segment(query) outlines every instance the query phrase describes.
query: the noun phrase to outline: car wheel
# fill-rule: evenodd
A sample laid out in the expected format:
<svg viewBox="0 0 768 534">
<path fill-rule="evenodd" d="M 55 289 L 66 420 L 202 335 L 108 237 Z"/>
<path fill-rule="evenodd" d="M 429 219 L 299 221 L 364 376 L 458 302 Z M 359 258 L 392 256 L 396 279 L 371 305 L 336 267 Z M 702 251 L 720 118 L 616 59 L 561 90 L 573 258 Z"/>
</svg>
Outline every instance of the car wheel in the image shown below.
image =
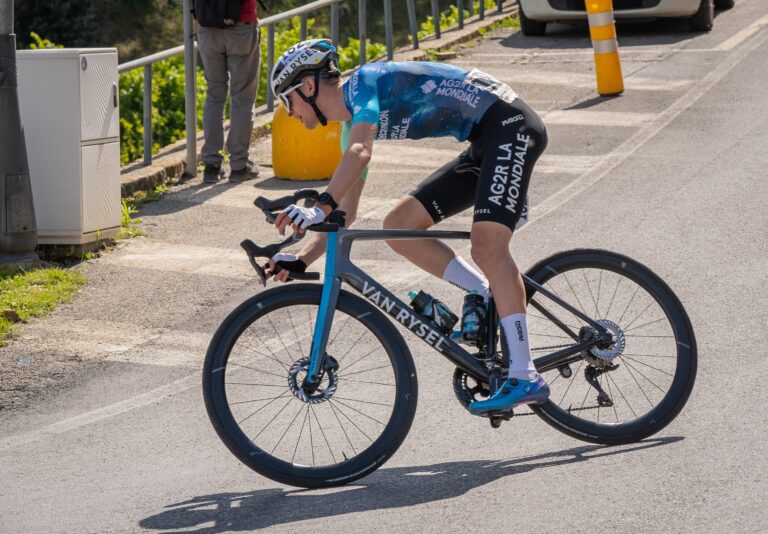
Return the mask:
<svg viewBox="0 0 768 534">
<path fill-rule="evenodd" d="M 714 22 L 714 5 L 713 0 L 702 0 L 698 10 L 689 20 L 690 28 L 694 31 L 707 32 L 711 30 Z"/>
<path fill-rule="evenodd" d="M 524 35 L 529 36 L 540 36 L 545 35 L 547 23 L 534 20 L 527 17 L 522 8 L 520 1 L 518 0 L 519 15 L 521 30 Z"/>
<path fill-rule="evenodd" d="M 734 0 L 714 0 L 714 2 L 715 8 L 720 9 L 729 9 L 733 7 L 734 7 Z"/>
</svg>

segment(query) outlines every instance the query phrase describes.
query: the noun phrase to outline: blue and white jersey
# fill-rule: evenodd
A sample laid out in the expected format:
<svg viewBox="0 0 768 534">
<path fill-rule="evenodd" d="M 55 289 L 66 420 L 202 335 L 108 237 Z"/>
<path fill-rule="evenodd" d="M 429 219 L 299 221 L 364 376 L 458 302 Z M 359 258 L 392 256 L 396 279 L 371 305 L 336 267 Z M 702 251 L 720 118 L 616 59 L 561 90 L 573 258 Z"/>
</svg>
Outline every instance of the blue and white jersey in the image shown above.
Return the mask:
<svg viewBox="0 0 768 534">
<path fill-rule="evenodd" d="M 345 103 L 352 116 L 351 124 L 366 122 L 378 125 L 377 139 L 415 139 L 452 136 L 461 141 L 466 140 L 487 109 L 500 99 L 511 102 L 517 98 L 517 94 L 504 83 L 487 74 L 475 69 L 470 71 L 448 64 L 424 62 L 387 62 L 366 64 L 359 68 L 344 84 Z"/>
</svg>

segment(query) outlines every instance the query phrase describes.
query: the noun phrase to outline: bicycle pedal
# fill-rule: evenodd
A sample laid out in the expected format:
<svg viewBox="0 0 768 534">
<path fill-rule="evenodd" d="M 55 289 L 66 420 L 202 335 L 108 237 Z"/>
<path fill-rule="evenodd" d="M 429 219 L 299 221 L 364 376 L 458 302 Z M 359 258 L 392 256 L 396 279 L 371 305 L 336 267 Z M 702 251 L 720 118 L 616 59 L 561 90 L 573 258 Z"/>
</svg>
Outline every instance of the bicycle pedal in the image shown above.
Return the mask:
<svg viewBox="0 0 768 534">
<path fill-rule="evenodd" d="M 510 419 L 514 416 L 514 412 L 511 410 L 507 411 L 499 412 L 492 412 L 485 416 L 489 418 L 491 427 L 495 429 L 500 428 L 502 422 L 511 420 Z"/>
</svg>

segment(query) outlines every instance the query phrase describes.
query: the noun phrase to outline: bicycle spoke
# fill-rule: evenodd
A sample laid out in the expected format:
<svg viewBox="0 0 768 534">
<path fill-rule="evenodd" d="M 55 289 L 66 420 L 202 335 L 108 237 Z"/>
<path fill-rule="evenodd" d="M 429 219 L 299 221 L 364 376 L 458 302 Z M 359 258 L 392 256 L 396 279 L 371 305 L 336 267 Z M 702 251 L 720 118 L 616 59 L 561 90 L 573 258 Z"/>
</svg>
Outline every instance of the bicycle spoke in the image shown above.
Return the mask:
<svg viewBox="0 0 768 534">
<path fill-rule="evenodd" d="M 655 302 L 656 301 L 653 301 L 647 305 L 635 318 L 626 325 L 627 329 L 629 329 L 634 322 L 646 312 Z"/>
<path fill-rule="evenodd" d="M 312 432 L 311 417 L 309 414 L 312 407 L 312 404 L 307 405 L 308 425 L 310 441 L 310 446 L 312 458 L 312 465 L 316 465 L 313 440 Z"/>
<path fill-rule="evenodd" d="M 632 406 L 626 398 L 616 382 L 611 376 L 609 372 L 608 374 L 608 380 L 610 381 L 612 380 L 616 389 L 619 393 L 622 398 L 632 412 L 634 417 L 637 418 L 637 415 Z M 614 404 L 615 406 L 615 401 Z"/>
<path fill-rule="evenodd" d="M 623 359 L 627 359 L 644 366 L 656 370 L 656 371 L 671 377 L 674 377 L 674 375 L 645 363 L 635 359 L 631 358 L 625 354 L 621 356 Z"/>
<path fill-rule="evenodd" d="M 339 406 L 336 406 L 336 404 L 340 404 L 346 406 L 342 403 L 335 403 L 331 400 L 331 405 L 335 407 L 338 412 L 348 421 L 361 433 L 371 442 L 374 440 L 370 438 L 367 433 L 366 433 L 353 421 L 349 417 Z"/>
<path fill-rule="evenodd" d="M 608 318 L 610 315 L 610 311 L 612 307 L 618 288 L 621 283 L 622 279 L 621 277 L 618 277 L 617 284 L 615 288 L 608 308 L 606 311 L 605 318 Z"/>
<path fill-rule="evenodd" d="M 293 425 L 294 421 L 295 422 L 302 410 L 302 407 L 300 407 L 286 429 L 283 433 L 278 441 L 270 452 L 270 454 L 273 454 L 275 450 L 279 445 L 282 440 L 288 432 Z"/>
<path fill-rule="evenodd" d="M 351 406 L 350 406 L 343 402 L 340 402 L 337 397 L 333 397 L 335 398 L 331 400 L 332 405 L 334 403 L 339 404 L 348 408 L 362 415 L 367 418 L 372 420 L 378 423 L 383 426 L 386 426 L 386 424 L 362 412 Z"/>
<path fill-rule="evenodd" d="M 378 385 L 392 387 L 396 387 L 396 384 L 383 383 L 383 382 L 364 381 L 345 378 L 344 381 L 347 382 L 361 383 L 365 384 L 374 385 Z"/>
<path fill-rule="evenodd" d="M 338 410 L 334 405 L 334 403 L 329 403 L 330 407 L 336 418 L 350 446 L 355 454 L 357 454 L 357 452 L 349 437 L 340 420 L 338 416 L 337 411 Z M 343 455 L 343 450 L 342 453 Z"/>
<path fill-rule="evenodd" d="M 278 377 L 285 380 L 285 376 L 274 373 L 253 367 L 236 363 L 233 363 L 235 366 L 255 371 L 265 374 L 274 376 Z"/>
<path fill-rule="evenodd" d="M 291 463 L 293 463 L 295 459 L 296 451 L 297 453 L 299 442 L 300 444 L 301 437 L 303 434 L 304 427 L 306 423 L 307 419 L 307 416 L 309 412 L 309 404 L 307 404 L 307 405 L 304 418 L 302 422 L 301 430 L 300 431 L 299 436 L 297 439 L 296 446 L 294 450 L 293 454 L 291 458 Z"/>
<path fill-rule="evenodd" d="M 601 302 L 600 301 L 600 296 L 602 281 L 602 279 L 604 271 L 600 269 L 600 275 L 598 284 L 597 299 L 597 303 Z M 597 319 L 601 319 L 604 317 L 599 313 L 598 309 Z"/>
<path fill-rule="evenodd" d="M 245 418 L 237 422 L 239 426 L 240 425 L 244 422 L 252 417 L 265 408 L 270 405 L 277 400 L 281 398 L 283 398 L 291 392 L 286 391 L 279 396 L 274 398 L 273 400 L 268 403 L 264 405 L 254 412 Z"/>
<path fill-rule="evenodd" d="M 621 357 L 621 359 L 625 364 L 626 366 L 630 367 L 652 385 L 655 387 L 663 394 L 665 393 L 665 390 L 663 389 L 650 379 L 637 368 L 638 367 L 633 366 L 626 361 L 624 357 Z"/>
<path fill-rule="evenodd" d="M 676 358 L 676 356 L 668 355 L 643 354 L 626 353 L 622 353 L 623 356 L 647 357 L 660 358 Z"/>
<path fill-rule="evenodd" d="M 620 423 L 618 413 L 616 406 L 616 401 L 614 398 L 614 394 L 613 394 L 611 386 L 610 373 L 606 376 L 606 382 L 608 390 L 609 395 L 613 401 L 612 404 L 616 419 L 616 423 Z"/>
<path fill-rule="evenodd" d="M 393 405 L 381 403 L 374 402 L 372 401 L 366 401 L 362 400 L 343 397 L 337 396 L 332 397 L 337 400 L 344 400 L 363 403 L 368 404 L 388 407 L 392 407 Z"/>
<path fill-rule="evenodd" d="M 638 286 L 630 299 L 626 307 L 619 318 L 616 322 L 616 323 L 620 325 L 623 318 L 626 313 L 634 300 L 635 296 L 636 296 L 640 289 L 640 288 L 639 284 Z"/>
<path fill-rule="evenodd" d="M 560 401 L 561 405 L 564 399 L 574 382 L 576 376 L 578 376 L 580 370 L 582 365 L 584 362 L 584 360 L 581 360 L 578 367 L 576 371 L 572 376 L 568 386 L 562 397 Z"/>
<path fill-rule="evenodd" d="M 644 390 L 637 379 L 632 372 L 631 368 L 625 361 L 624 363 L 626 368 L 628 372 L 635 382 L 640 390 L 642 394 L 651 406 L 653 406 L 653 402 L 649 399 Z"/>
<path fill-rule="evenodd" d="M 339 358 L 337 360 L 338 363 L 341 363 L 346 357 L 357 345 L 366 333 L 367 332 L 363 331 L 360 336 L 356 339 L 354 343 L 352 343 L 349 349 Z M 371 352 L 375 352 L 378 348 L 378 347 L 373 351 Z"/>
<path fill-rule="evenodd" d="M 668 320 L 666 317 L 662 317 L 662 318 L 630 328 L 623 329 L 623 330 L 625 334 L 630 331 L 639 329 L 649 325 Z"/>
<path fill-rule="evenodd" d="M 574 296 L 576 297 L 579 309 L 582 313 L 582 314 L 586 315 L 584 308 L 569 279 L 567 275 L 567 273 L 563 273 L 563 275 Z"/>
<path fill-rule="evenodd" d="M 251 439 L 254 443 L 257 437 L 263 433 L 280 414 L 295 398 L 292 394 L 288 400 L 278 412 L 273 417 L 262 429 L 258 434 Z"/>
<path fill-rule="evenodd" d="M 355 371 L 357 372 L 342 375 L 340 372 L 339 374 L 340 379 L 342 376 L 346 377 L 364 373 L 374 371 L 380 369 L 386 368 L 390 368 L 391 367 L 388 363 L 379 367 L 377 367 L 360 371 Z"/>
<path fill-rule="evenodd" d="M 595 307 L 595 314 L 598 318 L 600 316 L 599 309 L 590 285 L 587 279 L 585 270 L 582 270 L 582 272 L 587 289 L 588 289 L 594 305 Z"/>
<path fill-rule="evenodd" d="M 233 405 L 245 404 L 248 403 L 257 402 L 269 400 L 274 400 L 279 398 L 285 394 L 285 393 L 282 394 L 276 397 L 272 397 L 257 399 L 243 401 L 231 402 L 228 404 Z"/>
<path fill-rule="evenodd" d="M 310 408 L 318 424 L 319 428 L 333 459 L 334 463 L 338 462 L 337 461 L 334 454 L 333 455 L 333 450 L 330 445 L 321 424 L 319 419 L 316 414 L 313 406 L 310 404 Z"/>
</svg>

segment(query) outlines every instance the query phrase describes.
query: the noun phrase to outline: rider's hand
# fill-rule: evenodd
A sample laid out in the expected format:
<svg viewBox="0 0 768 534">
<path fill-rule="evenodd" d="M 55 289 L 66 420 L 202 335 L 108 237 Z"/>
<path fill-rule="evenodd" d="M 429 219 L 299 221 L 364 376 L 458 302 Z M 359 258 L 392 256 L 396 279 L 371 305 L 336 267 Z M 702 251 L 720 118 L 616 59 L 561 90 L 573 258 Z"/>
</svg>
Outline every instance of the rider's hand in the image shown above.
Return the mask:
<svg viewBox="0 0 768 534">
<path fill-rule="evenodd" d="M 292 204 L 280 212 L 277 217 L 275 223 L 279 233 L 284 234 L 286 226 L 290 224 L 295 231 L 303 231 L 309 226 L 323 222 L 326 216 L 323 210 L 317 206 L 313 207 L 303 207 Z"/>
<path fill-rule="evenodd" d="M 274 281 L 285 282 L 289 281 L 289 271 L 294 272 L 305 272 L 307 267 L 306 263 L 297 256 L 293 254 L 279 253 L 274 255 L 264 267 L 268 280 L 271 275 Z M 279 272 L 275 273 L 277 265 L 283 269 Z"/>
</svg>

